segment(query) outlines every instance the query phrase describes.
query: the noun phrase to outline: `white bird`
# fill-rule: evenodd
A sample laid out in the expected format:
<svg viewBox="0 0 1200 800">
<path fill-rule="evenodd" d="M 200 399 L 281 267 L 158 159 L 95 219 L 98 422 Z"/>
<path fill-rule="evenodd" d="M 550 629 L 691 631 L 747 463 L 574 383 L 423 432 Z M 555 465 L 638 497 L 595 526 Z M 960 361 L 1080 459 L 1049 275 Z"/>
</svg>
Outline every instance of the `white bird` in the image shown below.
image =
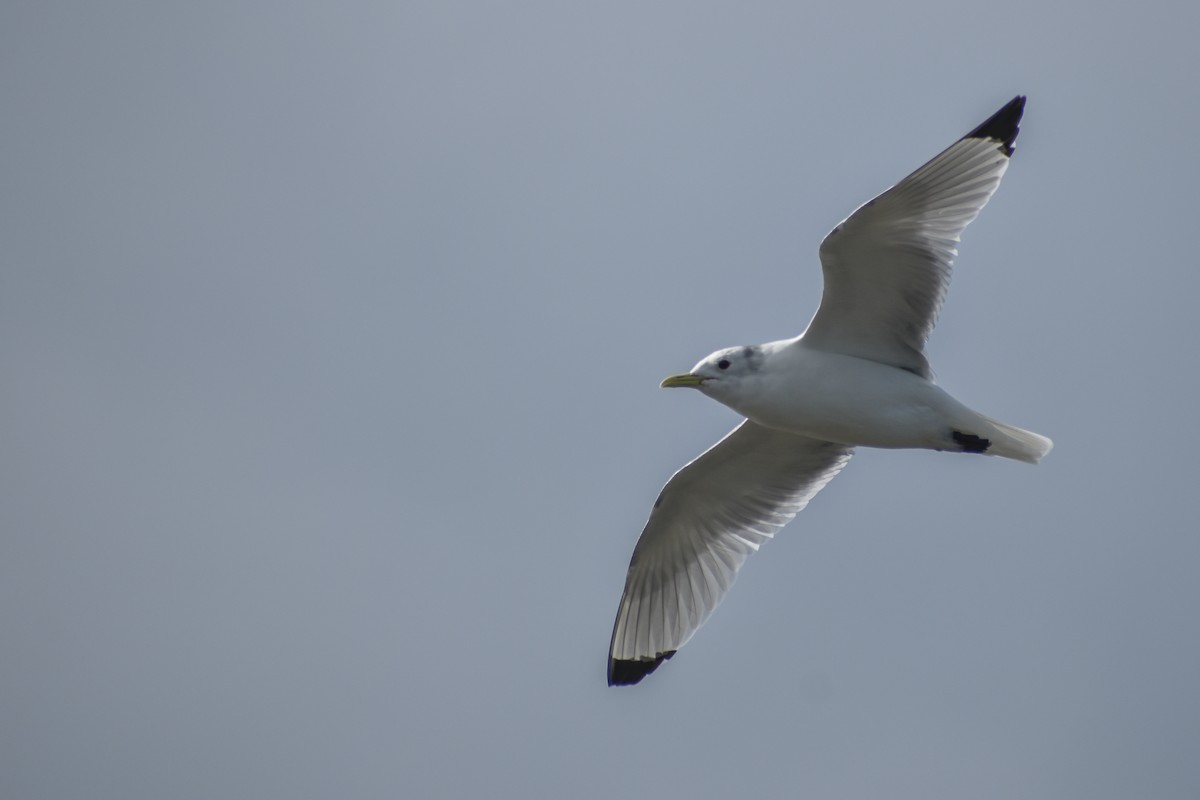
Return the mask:
<svg viewBox="0 0 1200 800">
<path fill-rule="evenodd" d="M 717 351 L 700 361 L 690 372 L 665 378 L 662 387 L 692 387 L 747 417 L 733 431 L 671 478 L 659 496 L 633 553 L 612 634 L 608 666 L 608 685 L 636 684 L 682 647 L 705 622 L 730 587 L 743 561 L 796 515 L 846 464 L 857 446 L 928 449 L 994 455 L 1036 464 L 1053 447 L 1049 438 L 1002 423 L 971 410 L 936 385 L 923 349 L 945 296 L 961 233 L 987 203 L 1007 169 L 1026 99 L 1019 95 L 975 129 L 903 180 L 854 212 L 826 237 L 819 248 L 825 287 L 819 308 L 804 333 L 796 338 Z"/>
</svg>

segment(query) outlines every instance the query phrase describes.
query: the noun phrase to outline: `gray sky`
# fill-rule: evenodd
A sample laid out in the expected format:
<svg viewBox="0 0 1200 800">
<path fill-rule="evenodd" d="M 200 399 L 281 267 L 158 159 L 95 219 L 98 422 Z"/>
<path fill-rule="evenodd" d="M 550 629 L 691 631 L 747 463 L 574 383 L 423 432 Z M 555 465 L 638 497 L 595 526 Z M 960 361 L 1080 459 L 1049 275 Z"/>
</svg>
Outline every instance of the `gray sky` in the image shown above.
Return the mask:
<svg viewBox="0 0 1200 800">
<path fill-rule="evenodd" d="M 419 3 L 5 3 L 0 10 L 0 368 L 0 795 L 7 798 L 761 797 L 1192 798 L 1200 795 L 1200 590 L 1195 506 L 1198 276 L 1195 251 L 1198 103 L 1193 40 L 1200 14 L 1189 4 L 903 4 Z M 659 391 L 657 381 L 719 347 L 795 335 L 820 298 L 819 239 L 846 214 L 1020 94 L 1030 95 L 1014 162 L 994 200 L 969 230 L 930 354 L 942 384 L 970 406 L 1053 437 L 1057 448 L 1041 466 L 923 452 L 866 451 L 745 568 L 725 604 L 675 659 L 636 688 L 605 687 L 606 648 L 631 549 L 662 482 L 737 422 L 733 413 L 695 393 Z"/>
</svg>

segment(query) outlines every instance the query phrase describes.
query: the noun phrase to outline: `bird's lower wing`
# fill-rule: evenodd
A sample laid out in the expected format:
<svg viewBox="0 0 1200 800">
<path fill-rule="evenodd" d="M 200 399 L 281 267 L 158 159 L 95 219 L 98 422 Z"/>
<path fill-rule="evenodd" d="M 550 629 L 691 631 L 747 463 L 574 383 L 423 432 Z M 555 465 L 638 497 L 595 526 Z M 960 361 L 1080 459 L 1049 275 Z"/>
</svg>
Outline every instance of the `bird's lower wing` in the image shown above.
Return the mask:
<svg viewBox="0 0 1200 800">
<path fill-rule="evenodd" d="M 668 482 L 658 499 L 633 553 L 612 636 L 608 672 L 609 685 L 637 683 L 689 640 L 721 601 L 746 557 L 793 518 L 824 485 L 844 467 L 854 448 L 770 429 L 747 420 L 699 457 L 678 471 Z"/>
</svg>

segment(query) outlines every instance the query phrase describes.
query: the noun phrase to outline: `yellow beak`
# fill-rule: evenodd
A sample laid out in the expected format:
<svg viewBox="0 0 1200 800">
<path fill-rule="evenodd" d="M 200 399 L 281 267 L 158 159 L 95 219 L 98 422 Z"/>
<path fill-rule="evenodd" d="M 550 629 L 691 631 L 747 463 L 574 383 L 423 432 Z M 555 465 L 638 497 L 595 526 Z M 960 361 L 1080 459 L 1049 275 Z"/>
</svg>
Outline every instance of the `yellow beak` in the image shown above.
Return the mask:
<svg viewBox="0 0 1200 800">
<path fill-rule="evenodd" d="M 673 375 L 666 378 L 660 383 L 661 388 L 694 388 L 700 386 L 705 379 L 703 377 L 690 373 Z"/>
</svg>

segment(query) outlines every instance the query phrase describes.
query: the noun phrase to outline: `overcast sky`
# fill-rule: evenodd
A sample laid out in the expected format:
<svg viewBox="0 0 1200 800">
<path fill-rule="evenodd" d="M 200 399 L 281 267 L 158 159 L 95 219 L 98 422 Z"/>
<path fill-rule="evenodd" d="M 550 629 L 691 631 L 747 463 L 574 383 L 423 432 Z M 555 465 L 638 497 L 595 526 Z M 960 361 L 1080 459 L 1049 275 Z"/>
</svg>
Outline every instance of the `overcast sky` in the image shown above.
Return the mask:
<svg viewBox="0 0 1200 800">
<path fill-rule="evenodd" d="M 471 3 L 11 2 L 0 13 L 0 797 L 27 800 L 470 797 L 1193 798 L 1200 796 L 1200 534 L 1196 520 L 1198 420 L 1197 94 L 1194 4 L 1006 3 Z M 865 451 L 746 567 L 723 606 L 677 657 L 635 688 L 605 686 L 606 649 L 632 546 L 665 479 L 737 423 L 734 413 L 696 393 L 659 391 L 657 382 L 719 347 L 789 337 L 804 328 L 821 295 L 818 242 L 846 214 L 961 136 L 1018 93 L 1030 96 L 1014 160 L 996 197 L 965 235 L 952 289 L 929 350 L 941 383 L 968 405 L 1056 440 L 1041 466 L 940 453 Z"/>
</svg>

